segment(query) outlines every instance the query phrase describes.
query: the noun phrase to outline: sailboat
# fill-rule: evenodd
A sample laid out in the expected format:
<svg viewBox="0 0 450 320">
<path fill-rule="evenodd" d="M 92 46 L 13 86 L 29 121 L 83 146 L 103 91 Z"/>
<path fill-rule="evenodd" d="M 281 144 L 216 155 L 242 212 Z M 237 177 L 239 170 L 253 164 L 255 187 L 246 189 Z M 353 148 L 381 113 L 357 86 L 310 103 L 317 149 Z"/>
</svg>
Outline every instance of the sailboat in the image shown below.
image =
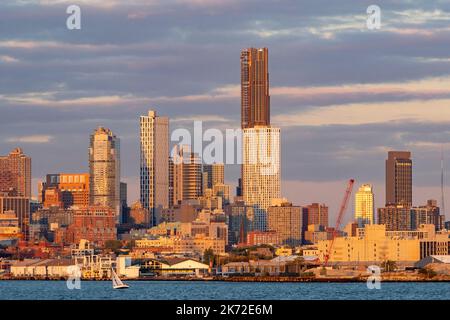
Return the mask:
<svg viewBox="0 0 450 320">
<path fill-rule="evenodd" d="M 129 288 L 129 286 L 121 281 L 120 279 L 114 270 L 115 269 L 111 269 L 112 273 L 112 277 L 113 289 L 125 289 Z"/>
</svg>

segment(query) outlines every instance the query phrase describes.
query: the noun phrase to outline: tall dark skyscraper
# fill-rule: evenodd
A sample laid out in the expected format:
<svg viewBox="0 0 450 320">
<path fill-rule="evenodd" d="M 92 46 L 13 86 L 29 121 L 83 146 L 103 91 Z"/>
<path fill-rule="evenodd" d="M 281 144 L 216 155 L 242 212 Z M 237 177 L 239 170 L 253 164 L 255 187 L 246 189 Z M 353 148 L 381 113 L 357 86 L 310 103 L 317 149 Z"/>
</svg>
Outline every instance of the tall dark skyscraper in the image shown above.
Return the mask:
<svg viewBox="0 0 450 320">
<path fill-rule="evenodd" d="M 399 205 L 412 206 L 412 167 L 411 152 L 405 151 L 390 151 L 388 154 L 388 158 L 386 161 L 386 205 L 394 204 Z"/>
<path fill-rule="evenodd" d="M 20 148 L 15 148 L 6 156 L 0 156 L 0 192 L 12 192 L 19 196 L 27 197 L 31 197 L 31 158 L 25 155 Z"/>
<path fill-rule="evenodd" d="M 268 48 L 249 48 L 241 51 L 241 55 L 240 59 L 241 63 L 241 128 L 251 128 L 256 125 L 265 126 L 270 125 L 270 107 L 269 84 L 268 61 Z"/>
</svg>

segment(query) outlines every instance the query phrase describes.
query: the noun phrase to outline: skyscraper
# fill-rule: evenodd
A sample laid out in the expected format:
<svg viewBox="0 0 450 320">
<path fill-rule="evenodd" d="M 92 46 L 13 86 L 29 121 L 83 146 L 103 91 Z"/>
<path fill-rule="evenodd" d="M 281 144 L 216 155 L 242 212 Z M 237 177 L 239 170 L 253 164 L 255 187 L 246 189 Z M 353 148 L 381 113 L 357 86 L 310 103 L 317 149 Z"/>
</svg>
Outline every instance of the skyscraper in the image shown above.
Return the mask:
<svg viewBox="0 0 450 320">
<path fill-rule="evenodd" d="M 268 61 L 268 48 L 249 48 L 241 51 L 240 61 L 241 67 L 241 124 L 242 128 L 251 128 L 257 125 L 265 126 L 270 125 L 270 107 L 269 84 Z"/>
<path fill-rule="evenodd" d="M 268 209 L 268 230 L 276 232 L 283 245 L 296 246 L 302 244 L 302 208 L 299 206 L 294 206 L 284 199 L 280 199 L 273 202 L 272 205 Z"/>
<path fill-rule="evenodd" d="M 140 197 L 143 208 L 150 212 L 150 222 L 153 227 L 156 223 L 158 211 L 169 206 L 169 164 L 168 160 L 169 154 L 169 118 L 157 116 L 155 111 L 150 110 L 147 116 L 140 116 Z"/>
<path fill-rule="evenodd" d="M 388 158 L 386 161 L 386 205 L 398 205 L 412 206 L 412 167 L 411 152 L 405 151 L 390 151 L 388 154 Z"/>
<path fill-rule="evenodd" d="M 243 164 L 241 169 L 242 187 L 242 193 L 243 199 L 247 205 L 252 205 L 255 210 L 255 225 L 257 230 L 265 231 L 267 226 L 267 209 L 271 204 L 272 199 L 280 199 L 280 129 L 270 127 L 270 106 L 268 60 L 268 48 L 249 48 L 241 51 L 241 126 L 243 130 Z"/>
<path fill-rule="evenodd" d="M 358 227 L 364 227 L 365 224 L 374 224 L 374 197 L 372 185 L 368 184 L 363 184 L 358 190 L 355 195 L 355 219 L 358 223 Z"/>
<path fill-rule="evenodd" d="M 31 158 L 25 155 L 21 148 L 15 148 L 6 156 L 0 156 L 0 192 L 11 192 L 18 196 L 27 197 L 31 197 Z"/>
<path fill-rule="evenodd" d="M 255 222 L 257 230 L 266 231 L 267 208 L 271 205 L 272 199 L 277 199 L 281 197 L 280 184 L 281 171 L 280 164 L 280 129 L 267 126 L 259 126 L 252 128 L 247 128 L 243 130 L 243 164 L 242 168 L 243 194 L 243 198 L 246 204 L 254 206 L 255 210 Z"/>
<path fill-rule="evenodd" d="M 224 164 L 222 163 L 215 163 L 213 164 L 204 164 L 203 167 L 203 172 L 207 175 L 203 174 L 207 181 L 203 184 L 208 187 L 206 188 L 212 189 L 217 184 L 224 184 Z"/>
<path fill-rule="evenodd" d="M 116 215 L 117 223 L 121 222 L 120 187 L 120 145 L 119 138 L 116 137 L 111 130 L 99 126 L 93 133 L 90 138 L 89 157 L 90 179 L 90 205 L 104 206 L 113 209 Z"/>
<path fill-rule="evenodd" d="M 169 160 L 170 168 L 170 191 L 172 201 L 171 206 L 178 204 L 182 200 L 191 200 L 196 199 L 202 195 L 202 165 L 201 160 L 198 155 L 190 151 L 190 146 L 186 145 L 176 145 L 172 153 L 172 159 Z"/>
</svg>

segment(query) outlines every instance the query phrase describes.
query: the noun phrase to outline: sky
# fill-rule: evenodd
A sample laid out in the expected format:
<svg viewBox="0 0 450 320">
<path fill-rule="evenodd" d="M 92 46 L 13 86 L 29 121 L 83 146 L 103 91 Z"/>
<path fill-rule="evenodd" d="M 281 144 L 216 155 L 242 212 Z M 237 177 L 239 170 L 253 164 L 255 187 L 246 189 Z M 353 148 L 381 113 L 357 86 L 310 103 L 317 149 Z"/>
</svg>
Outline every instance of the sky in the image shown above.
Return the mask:
<svg viewBox="0 0 450 320">
<path fill-rule="evenodd" d="M 33 191 L 45 174 L 59 172 L 87 172 L 89 136 L 98 125 L 110 128 L 121 140 L 122 180 L 128 183 L 129 203 L 139 198 L 139 116 L 154 108 L 159 115 L 170 117 L 171 128 L 192 128 L 194 120 L 202 120 L 204 128 L 238 128 L 240 124 L 240 50 L 250 47 L 268 47 L 272 124 L 281 128 L 282 150 L 282 194 L 295 204 L 302 205 L 314 202 L 324 202 L 330 206 L 330 217 L 334 220 L 349 178 L 356 178 L 356 187 L 364 183 L 373 183 L 377 207 L 384 205 L 384 163 L 388 150 L 410 150 L 413 154 L 414 205 L 421 205 L 429 198 L 440 199 L 441 151 L 443 147 L 446 169 L 450 162 L 450 1 L 377 1 L 351 0 L 347 1 L 239 0 L 88 0 L 1 0 L 0 8 L 0 155 L 19 145 L 33 161 Z M 366 26 L 366 8 L 373 3 L 381 7 L 381 29 L 369 30 Z M 68 30 L 66 8 L 73 3 L 81 7 L 81 30 Z M 235 187 L 240 167 L 231 165 L 226 167 L 226 181 Z M 450 209 L 450 188 L 446 187 L 446 201 Z M 345 219 L 351 218 L 351 208 Z"/>
</svg>

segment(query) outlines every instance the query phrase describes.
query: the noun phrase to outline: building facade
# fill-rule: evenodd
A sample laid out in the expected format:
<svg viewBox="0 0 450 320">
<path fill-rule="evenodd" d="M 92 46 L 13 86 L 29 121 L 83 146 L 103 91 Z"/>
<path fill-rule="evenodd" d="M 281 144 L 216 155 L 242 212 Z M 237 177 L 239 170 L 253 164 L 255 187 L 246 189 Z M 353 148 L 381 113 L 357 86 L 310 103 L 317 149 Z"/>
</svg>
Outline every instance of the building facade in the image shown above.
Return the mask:
<svg viewBox="0 0 450 320">
<path fill-rule="evenodd" d="M 391 231 L 403 231 L 412 230 L 411 215 L 411 211 L 409 206 L 401 205 L 389 205 L 383 208 L 378 208 L 378 224 L 386 225 L 386 230 Z"/>
<path fill-rule="evenodd" d="M 249 48 L 241 51 L 240 61 L 241 65 L 241 125 L 242 129 L 251 128 L 257 125 L 264 126 L 270 125 L 270 107 L 269 84 L 268 59 L 268 48 Z"/>
<path fill-rule="evenodd" d="M 386 205 L 397 204 L 412 207 L 412 165 L 411 152 L 407 151 L 390 151 L 388 154 L 388 158 L 386 161 Z"/>
<path fill-rule="evenodd" d="M 119 138 L 114 135 L 112 131 L 106 128 L 100 127 L 93 132 L 90 138 L 89 157 L 90 179 L 89 184 L 90 190 L 89 194 L 90 198 L 89 205 L 104 206 L 111 208 L 115 211 L 117 223 L 121 222 L 120 187 L 120 145 Z"/>
<path fill-rule="evenodd" d="M 21 196 L 10 196 L 7 194 L 0 194 L 0 214 L 9 213 L 15 212 L 14 213 L 18 220 L 18 226 L 21 232 L 26 240 L 28 239 L 29 227 L 31 218 L 30 213 L 30 198 Z"/>
<path fill-rule="evenodd" d="M 380 263 L 386 261 L 405 262 L 412 264 L 428 255 L 437 254 L 448 254 L 449 242 L 449 234 L 436 234 L 433 225 L 422 225 L 418 231 L 388 231 L 385 225 L 377 224 L 372 225 L 367 225 L 354 237 L 339 237 L 335 239 L 329 260 L 331 262 L 374 263 Z M 322 261 L 324 257 L 328 252 L 331 240 L 318 242 L 319 257 Z"/>
<path fill-rule="evenodd" d="M 90 207 L 73 211 L 73 223 L 68 227 L 68 238 L 70 243 L 80 243 L 80 240 L 87 240 L 90 242 L 99 246 L 103 246 L 108 240 L 117 240 L 116 215 L 114 210 L 108 207 L 96 206 L 90 206 Z"/>
<path fill-rule="evenodd" d="M 204 180 L 204 190 L 206 186 L 206 188 L 213 189 L 215 185 L 220 184 L 224 184 L 224 164 L 222 163 L 215 163 L 213 164 L 203 164 L 203 176 L 205 181 L 206 179 L 206 184 Z"/>
<path fill-rule="evenodd" d="M 170 170 L 169 175 L 170 187 L 172 196 L 171 203 L 172 206 L 183 200 L 194 200 L 202 195 L 202 165 L 200 157 L 191 151 L 189 145 L 176 145 L 172 151 L 169 168 Z"/>
<path fill-rule="evenodd" d="M 274 204 L 268 208 L 267 220 L 268 224 L 267 223 L 268 230 L 272 230 L 277 233 L 282 244 L 294 247 L 302 244 L 302 207 L 298 206 L 294 206 L 290 203 L 286 201 L 282 201 Z"/>
<path fill-rule="evenodd" d="M 435 226 L 436 232 L 445 228 L 445 216 L 440 214 L 440 209 L 437 205 L 437 200 L 428 200 L 426 205 L 417 207 L 411 207 L 411 221 L 413 230 L 417 229 L 421 224 L 431 224 Z"/>
<path fill-rule="evenodd" d="M 328 221 L 328 208 L 325 204 L 313 203 L 309 205 L 308 205 L 303 208 L 304 214 L 304 218 L 306 222 L 306 226 L 311 225 L 316 225 L 324 227 L 322 228 L 327 228 L 329 224 Z"/>
<path fill-rule="evenodd" d="M 149 111 L 147 116 L 140 117 L 140 194 L 141 202 L 144 208 L 150 211 L 151 219 L 151 225 L 156 224 L 158 213 L 161 209 L 169 207 L 169 164 L 168 160 L 169 150 L 169 118 L 157 116 L 155 111 Z"/>
<path fill-rule="evenodd" d="M 14 195 L 25 197 L 31 197 L 31 158 L 25 155 L 21 148 L 15 148 L 7 156 L 0 156 L 0 192 L 9 192 Z"/>
<path fill-rule="evenodd" d="M 375 224 L 374 213 L 374 196 L 373 189 L 372 185 L 368 184 L 363 184 L 358 190 L 355 195 L 355 219 L 359 227 L 363 227 L 366 224 Z"/>
<path fill-rule="evenodd" d="M 45 182 L 42 183 L 40 191 L 44 206 L 46 208 L 53 206 L 60 206 L 64 208 L 76 207 L 81 208 L 89 206 L 89 194 L 90 190 L 89 183 L 89 173 L 59 173 L 57 174 L 47 174 L 46 177 Z"/>
<path fill-rule="evenodd" d="M 269 127 L 255 127 L 243 129 L 243 161 L 242 170 L 243 198 L 246 204 L 254 206 L 256 228 L 261 231 L 265 231 L 267 226 L 267 208 L 270 206 L 273 199 L 277 199 L 281 197 L 280 136 L 280 129 Z"/>
</svg>

